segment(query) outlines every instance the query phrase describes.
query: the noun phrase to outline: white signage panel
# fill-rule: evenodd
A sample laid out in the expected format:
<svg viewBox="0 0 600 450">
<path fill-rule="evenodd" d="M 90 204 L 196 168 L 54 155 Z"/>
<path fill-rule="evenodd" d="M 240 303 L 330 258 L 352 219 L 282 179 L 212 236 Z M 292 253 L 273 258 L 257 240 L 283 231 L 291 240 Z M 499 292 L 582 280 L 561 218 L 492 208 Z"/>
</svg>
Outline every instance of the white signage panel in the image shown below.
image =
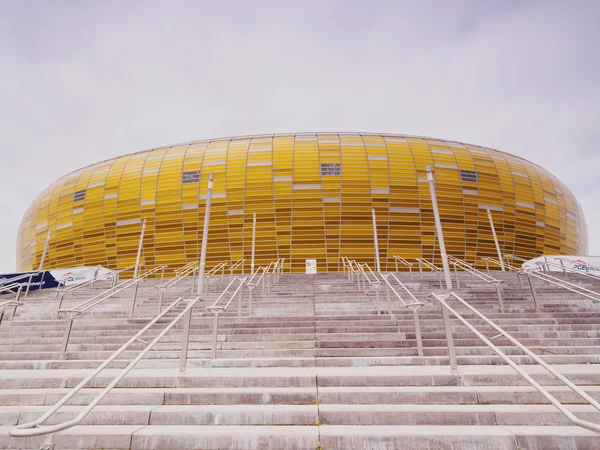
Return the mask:
<svg viewBox="0 0 600 450">
<path fill-rule="evenodd" d="M 316 274 L 317 272 L 317 260 L 315 259 L 306 259 L 306 274 Z"/>
<path fill-rule="evenodd" d="M 555 272 L 563 272 L 563 267 L 569 272 L 578 271 L 600 275 L 600 256 L 568 256 L 553 255 L 549 256 L 543 256 L 532 259 L 522 264 L 522 269 L 533 271 L 541 271 L 543 270 Z"/>
</svg>

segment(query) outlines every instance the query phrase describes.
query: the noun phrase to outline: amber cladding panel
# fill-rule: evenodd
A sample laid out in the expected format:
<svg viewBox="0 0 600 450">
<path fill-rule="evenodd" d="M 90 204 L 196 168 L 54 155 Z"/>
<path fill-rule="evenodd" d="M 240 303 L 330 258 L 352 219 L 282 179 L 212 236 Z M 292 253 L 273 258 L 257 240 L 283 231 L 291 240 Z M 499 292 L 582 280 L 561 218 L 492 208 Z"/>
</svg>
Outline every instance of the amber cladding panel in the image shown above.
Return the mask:
<svg viewBox="0 0 600 450">
<path fill-rule="evenodd" d="M 143 244 L 143 262 L 148 269 L 163 263 L 175 268 L 199 258 L 209 173 L 214 173 L 214 189 L 208 240 L 207 267 L 244 258 L 250 262 L 253 214 L 257 214 L 256 265 L 264 264 L 281 257 L 286 258 L 286 271 L 303 272 L 306 259 L 316 259 L 319 271 L 339 271 L 341 255 L 374 264 L 372 209 L 376 212 L 382 270 L 394 268 L 393 255 L 411 258 L 424 257 L 438 263 L 440 258 L 425 167 L 429 163 L 435 172 L 438 201 L 448 253 L 478 264 L 482 256 L 495 256 L 495 248 L 486 212 L 490 208 L 503 252 L 529 259 L 544 254 L 585 254 L 587 250 L 587 228 L 580 206 L 568 188 L 555 177 L 534 163 L 500 151 L 458 142 L 414 136 L 359 133 L 302 133 L 225 138 L 153 149 L 101 162 L 66 175 L 42 192 L 26 210 L 18 235 L 17 264 L 20 271 L 38 267 L 48 231 L 52 233 L 45 268 L 102 264 L 110 268 L 125 268 L 135 261 L 142 220 L 148 221 Z"/>
</svg>

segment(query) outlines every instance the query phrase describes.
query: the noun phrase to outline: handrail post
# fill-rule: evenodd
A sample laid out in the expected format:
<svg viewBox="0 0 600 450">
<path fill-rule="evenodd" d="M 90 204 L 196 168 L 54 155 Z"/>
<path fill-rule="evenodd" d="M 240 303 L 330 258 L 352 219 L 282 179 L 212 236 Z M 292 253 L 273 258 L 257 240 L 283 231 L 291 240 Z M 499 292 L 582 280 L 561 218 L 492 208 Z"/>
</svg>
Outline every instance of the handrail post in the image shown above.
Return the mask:
<svg viewBox="0 0 600 450">
<path fill-rule="evenodd" d="M 377 286 L 375 287 L 376 301 L 376 306 L 377 314 L 380 315 L 381 313 L 379 305 L 380 301 L 379 294 L 379 286 Z M 391 315 L 391 310 L 390 313 Z M 365 291 L 366 293 L 366 290 Z"/>
<path fill-rule="evenodd" d="M 395 264 L 396 272 L 399 272 L 398 263 L 398 262 L 395 258 Z"/>
<path fill-rule="evenodd" d="M 485 261 L 485 262 L 487 274 L 490 275 L 490 272 L 488 260 L 487 259 L 483 261 Z"/>
<path fill-rule="evenodd" d="M 454 270 L 455 276 L 457 287 L 457 289 L 460 289 L 460 283 L 457 270 L 457 266 L 454 262 Z"/>
<path fill-rule="evenodd" d="M 248 315 L 251 316 L 252 316 L 253 300 L 253 287 L 248 286 L 249 291 L 248 310 Z"/>
<path fill-rule="evenodd" d="M 417 352 L 418 356 L 422 357 L 424 355 L 423 350 L 422 338 L 421 334 L 420 323 L 418 313 L 418 309 L 414 307 L 413 312 L 413 317 L 415 330 L 415 334 L 417 346 Z"/>
<path fill-rule="evenodd" d="M 211 360 L 212 360 L 216 359 L 217 355 L 217 339 L 218 335 L 219 317 L 219 311 L 214 312 L 213 322 L 212 339 L 211 356 Z"/>
<path fill-rule="evenodd" d="M 423 276 L 422 263 L 421 259 L 418 259 L 419 266 L 420 278 L 423 279 Z"/>
<path fill-rule="evenodd" d="M 189 344 L 189 342 L 191 325 L 192 309 L 191 307 L 187 312 L 184 319 L 184 326 L 182 340 L 182 348 L 180 357 L 180 361 L 179 372 L 184 373 L 186 369 Z"/>
<path fill-rule="evenodd" d="M 221 273 L 220 284 L 218 285 L 222 286 L 224 281 L 224 273 L 225 265 L 222 265 L 221 268 Z"/>
<path fill-rule="evenodd" d="M 161 288 L 159 288 L 160 293 L 159 297 L 158 308 L 158 313 L 159 315 L 162 311 L 163 300 L 164 294 L 164 290 L 161 286 Z"/>
<path fill-rule="evenodd" d="M 239 289 L 238 298 L 238 314 L 237 312 L 238 317 L 240 317 L 242 316 L 242 312 L 243 294 L 243 288 L 241 288 Z"/>
<path fill-rule="evenodd" d="M 538 309 L 538 302 L 536 288 L 535 290 L 534 284 L 530 275 L 527 274 L 527 278 L 529 283 L 530 288 L 533 298 L 534 305 L 536 310 Z"/>
<path fill-rule="evenodd" d="M 495 286 L 498 298 L 500 308 L 500 312 L 502 313 L 504 312 L 504 308 L 502 296 L 501 292 L 500 285 L 499 283 L 495 283 Z"/>
<path fill-rule="evenodd" d="M 43 289 L 43 284 L 45 272 L 42 270 L 45 259 L 49 245 L 49 244 L 51 233 L 52 232 L 48 231 L 46 239 L 45 244 L 40 263 L 38 271 L 40 272 L 40 279 L 39 290 Z M 26 299 L 28 295 L 32 277 L 30 277 L 29 284 L 26 291 L 25 295 Z"/>
<path fill-rule="evenodd" d="M 567 279 L 567 273 L 565 268 L 564 263 L 562 258 L 559 259 L 562 268 L 563 274 L 565 279 Z"/>
<path fill-rule="evenodd" d="M 62 307 L 64 296 L 64 292 L 62 291 L 61 290 L 60 295 L 58 300 L 57 317 L 60 315 L 60 310 Z"/>
<path fill-rule="evenodd" d="M 445 306 L 445 302 L 440 302 L 441 304 L 443 323 L 446 337 L 448 352 L 450 368 L 452 373 L 457 373 L 458 370 L 456 354 L 453 338 L 452 329 L 450 321 L 449 313 Z"/>
<path fill-rule="evenodd" d="M 388 308 L 388 312 L 391 316 L 392 314 L 391 297 L 390 290 L 389 286 L 386 283 L 386 299 Z"/>
<path fill-rule="evenodd" d="M 160 283 L 162 286 L 164 278 L 165 266 L 163 265 L 161 269 L 161 278 Z"/>
<path fill-rule="evenodd" d="M 130 314 L 132 316 L 134 315 L 136 307 L 137 296 L 139 284 L 139 281 L 136 281 L 135 283 L 133 296 L 132 300 L 132 304 Z"/>
<path fill-rule="evenodd" d="M 410 266 L 409 264 L 409 276 L 412 281 L 413 278 L 412 267 L 412 263 Z"/>
<path fill-rule="evenodd" d="M 60 357 L 61 359 L 65 359 L 71 332 L 72 331 L 73 321 L 73 316 L 70 316 L 67 322 L 67 326 L 65 330 L 65 332 L 63 336 L 63 341 L 61 345 Z"/>
<path fill-rule="evenodd" d="M 26 291 L 25 294 L 25 298 L 29 297 L 28 296 L 28 295 L 32 281 L 33 275 L 34 277 L 33 273 L 32 273 L 29 278 Z"/>
</svg>

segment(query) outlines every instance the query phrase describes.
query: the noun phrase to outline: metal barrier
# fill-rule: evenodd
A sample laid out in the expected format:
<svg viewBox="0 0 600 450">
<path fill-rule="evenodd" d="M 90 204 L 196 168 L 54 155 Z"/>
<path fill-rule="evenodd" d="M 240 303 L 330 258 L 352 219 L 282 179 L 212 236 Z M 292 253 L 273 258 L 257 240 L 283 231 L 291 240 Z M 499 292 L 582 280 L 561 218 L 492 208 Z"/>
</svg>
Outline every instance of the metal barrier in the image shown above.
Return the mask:
<svg viewBox="0 0 600 450">
<path fill-rule="evenodd" d="M 60 304 L 62 302 L 62 298 L 64 295 L 88 286 L 93 286 L 95 282 L 100 281 L 107 278 L 107 277 L 112 276 L 112 284 L 111 288 L 115 286 L 118 279 L 119 274 L 123 272 L 131 269 L 135 267 L 134 265 L 115 271 L 101 275 L 96 275 L 93 279 L 86 281 L 86 282 L 66 287 L 64 279 L 59 281 L 59 287 L 55 288 L 57 292 L 56 297 Z"/>
<path fill-rule="evenodd" d="M 137 333 L 118 350 L 107 359 L 95 370 L 76 386 L 48 411 L 36 420 L 19 425 L 9 430 L 10 435 L 16 437 L 24 437 L 51 434 L 78 425 L 131 370 L 182 318 L 186 316 L 182 341 L 182 349 L 180 359 L 180 371 L 185 371 L 192 309 L 201 298 L 197 297 L 192 300 L 186 300 L 179 298 L 153 319 L 141 330 Z M 56 425 L 42 425 L 53 415 L 130 346 L 135 342 L 140 342 L 148 344 L 128 366 L 124 369 L 93 399 L 89 405 L 82 410 L 76 418 Z M 151 342 L 143 341 L 140 337 L 170 311 L 181 302 L 187 302 L 186 306 Z"/>
<path fill-rule="evenodd" d="M 37 271 L 35 272 L 27 272 L 4 280 L 0 282 L 0 292 L 11 290 L 19 287 L 19 285 L 23 286 L 27 286 L 25 297 L 26 297 L 32 284 L 32 278 L 37 275 L 44 272 Z M 25 279 L 23 278 L 28 278 L 28 281 L 26 282 L 17 283 L 18 280 Z M 40 282 L 40 290 L 41 288 L 41 284 L 43 280 L 43 276 Z M 20 290 L 19 292 L 19 298 L 20 296 Z"/>
<path fill-rule="evenodd" d="M 359 291 L 360 290 L 361 279 L 363 287 L 362 289 L 365 294 L 367 294 L 367 287 L 366 283 L 375 288 L 376 299 L 375 306 L 376 311 L 379 316 L 381 313 L 379 305 L 380 303 L 379 293 L 379 289 L 381 285 L 381 280 L 379 280 L 376 274 L 371 270 L 370 266 L 366 263 L 357 263 L 358 268 L 360 272 L 358 274 L 358 280 Z"/>
<path fill-rule="evenodd" d="M 98 304 L 126 289 L 134 285 L 135 290 L 131 312 L 132 316 L 135 308 L 137 293 L 139 283 L 149 276 L 165 268 L 167 266 L 158 266 L 155 268 L 148 271 L 137 278 L 124 281 L 124 282 L 101 293 L 89 299 L 70 309 L 61 309 L 62 303 L 59 303 L 58 316 L 61 313 L 65 313 L 69 314 L 69 317 L 63 340 L 61 347 L 61 357 L 65 356 L 67 349 L 73 324 L 74 316 L 84 313 Z"/>
<path fill-rule="evenodd" d="M 206 309 L 214 314 L 213 321 L 213 326 L 211 354 L 211 359 L 216 359 L 216 351 L 219 321 L 219 315 L 227 309 L 235 297 L 239 292 L 238 309 L 238 318 L 242 313 L 243 291 L 242 289 L 246 281 L 247 277 L 240 278 L 238 277 L 234 277 L 214 303 Z M 228 291 L 236 282 L 237 280 L 239 283 L 237 287 L 233 292 L 224 306 L 218 306 L 218 304 L 224 297 Z"/>
<path fill-rule="evenodd" d="M 380 275 L 386 284 L 387 285 L 386 294 L 386 298 L 388 306 L 388 311 L 391 316 L 392 310 L 390 295 L 390 291 L 393 292 L 396 297 L 402 304 L 406 308 L 412 310 L 415 330 L 415 334 L 417 345 L 417 356 L 423 356 L 423 349 L 419 318 L 418 313 L 418 309 L 425 305 L 421 302 L 420 302 L 404 284 L 392 273 L 386 274 L 380 273 Z M 388 278 L 392 278 L 408 295 L 413 300 L 409 303 L 405 302 L 401 295 L 394 288 L 388 279 Z"/>
<path fill-rule="evenodd" d="M 221 274 L 221 285 L 223 282 L 225 266 L 226 268 L 227 263 L 223 262 L 221 262 L 214 267 L 209 271 L 204 274 L 204 278 L 206 281 L 205 286 L 206 292 L 207 294 L 209 289 L 210 279 L 211 277 L 218 276 L 216 275 L 220 270 Z"/>
<path fill-rule="evenodd" d="M 467 272 L 489 284 L 493 284 L 495 288 L 498 298 L 500 308 L 500 312 L 504 312 L 503 300 L 500 285 L 503 281 L 496 279 L 490 275 L 480 271 L 465 261 L 450 255 L 448 255 L 449 262 L 454 266 L 454 270 L 456 283 L 458 289 L 460 289 L 460 282 L 457 269 L 459 268 L 464 271 Z"/>
<path fill-rule="evenodd" d="M 249 303 L 248 301 L 249 316 L 253 315 L 252 314 L 253 308 L 253 290 L 262 282 L 262 290 L 264 294 L 265 285 L 264 278 L 267 268 L 268 267 L 263 266 L 259 266 L 247 282 L 246 285 L 249 291 Z"/>
<path fill-rule="evenodd" d="M 161 276 L 161 284 L 155 286 L 160 292 L 158 306 L 158 314 L 162 309 L 164 295 L 164 291 L 172 287 L 178 283 L 182 280 L 186 278 L 191 274 L 192 276 L 192 294 L 195 285 L 196 273 L 199 268 L 199 262 L 191 262 L 182 267 L 178 269 L 174 270 L 175 276 L 167 281 L 166 283 L 163 283 L 164 275 L 164 267 Z"/>
<path fill-rule="evenodd" d="M 521 274 L 525 274 L 527 277 L 529 285 L 533 298 L 536 309 L 538 309 L 538 305 L 539 301 L 534 283 L 531 279 L 538 279 L 561 288 L 565 289 L 590 299 L 596 302 L 600 302 L 600 293 L 591 290 L 543 272 L 538 272 L 515 267 L 507 264 L 504 265 L 511 271 L 515 271 L 519 276 L 519 280 Z M 498 261 L 488 258 L 489 261 L 499 265 Z"/>
<path fill-rule="evenodd" d="M 448 349 L 451 371 L 457 372 L 458 368 L 450 321 L 449 312 L 453 315 L 495 353 L 499 356 L 525 380 L 542 395 L 566 417 L 574 424 L 580 426 L 596 433 L 600 433 L 600 425 L 587 421 L 578 418 L 549 392 L 524 371 L 501 350 L 454 309 L 447 304 L 446 300 L 450 298 L 456 299 L 464 306 L 499 333 L 498 337 L 503 336 L 541 366 L 549 373 L 569 388 L 580 397 L 600 412 L 600 404 L 568 379 L 554 369 L 534 353 L 480 312 L 455 293 L 453 292 L 448 294 L 440 295 L 433 293 L 428 296 L 440 302 Z"/>
<path fill-rule="evenodd" d="M 17 307 L 23 305 L 23 303 L 17 301 L 13 299 L 14 300 L 3 301 L 5 302 L 0 303 L 0 323 L 1 325 L 4 315 L 4 311 L 6 307 L 10 306 L 14 306 L 14 310 L 12 315 L 13 319 L 16 313 Z"/>
<path fill-rule="evenodd" d="M 440 285 L 440 289 L 443 289 L 442 279 L 441 275 L 443 271 L 444 270 L 436 266 L 435 265 L 424 258 L 416 258 L 419 264 L 419 269 L 421 278 L 423 278 L 423 266 L 427 267 L 430 271 L 435 272 L 438 274 L 439 283 Z"/>
<path fill-rule="evenodd" d="M 245 257 L 244 259 L 241 259 L 231 264 L 230 269 L 229 267 L 230 273 L 230 275 L 233 279 L 233 274 L 234 270 L 238 268 L 240 266 L 242 266 L 242 274 L 244 270 Z"/>
<path fill-rule="evenodd" d="M 393 255 L 393 257 L 395 262 L 396 272 L 399 272 L 398 262 L 399 263 L 409 268 L 409 275 L 412 280 L 412 268 L 414 264 L 410 262 L 404 258 L 397 255 Z"/>
</svg>

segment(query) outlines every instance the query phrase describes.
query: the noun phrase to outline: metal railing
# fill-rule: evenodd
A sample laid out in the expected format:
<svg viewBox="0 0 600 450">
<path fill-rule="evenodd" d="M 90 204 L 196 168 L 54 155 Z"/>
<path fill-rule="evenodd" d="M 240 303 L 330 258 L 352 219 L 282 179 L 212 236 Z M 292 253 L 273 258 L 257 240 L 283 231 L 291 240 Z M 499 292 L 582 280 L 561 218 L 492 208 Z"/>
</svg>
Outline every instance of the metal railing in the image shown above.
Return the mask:
<svg viewBox="0 0 600 450">
<path fill-rule="evenodd" d="M 185 316 L 185 320 L 180 361 L 180 371 L 185 371 L 191 318 L 191 311 L 194 306 L 201 298 L 197 297 L 192 300 L 186 300 L 179 298 L 153 319 L 141 330 L 137 333 L 67 394 L 49 410 L 36 420 L 19 425 L 9 430 L 10 435 L 16 437 L 24 437 L 51 434 L 78 425 L 137 364 L 166 334 L 170 330 Z M 98 376 L 101 372 L 131 345 L 136 342 L 141 342 L 147 345 L 129 365 L 118 374 L 74 419 L 54 425 L 42 425 L 92 380 Z M 181 302 L 187 302 L 186 306 L 151 342 L 143 341 L 140 337 Z"/>
<path fill-rule="evenodd" d="M 224 271 L 227 264 L 226 262 L 221 262 L 204 274 L 204 278 L 206 282 L 204 286 L 207 293 L 209 289 L 210 279 L 217 276 L 216 274 L 220 271 L 221 273 L 221 284 L 223 283 L 224 275 Z"/>
<path fill-rule="evenodd" d="M 64 335 L 60 353 L 61 357 L 65 357 L 67 350 L 73 325 L 74 317 L 83 313 L 129 287 L 134 286 L 135 291 L 131 311 L 132 316 L 135 308 L 138 287 L 139 283 L 149 276 L 165 268 L 167 266 L 157 266 L 157 267 L 144 273 L 140 277 L 127 280 L 122 283 L 103 292 L 89 299 L 70 309 L 61 309 L 62 304 L 59 304 L 58 314 L 65 313 L 69 315 Z"/>
<path fill-rule="evenodd" d="M 414 263 L 410 262 L 404 258 L 397 255 L 393 255 L 393 257 L 395 264 L 396 272 L 399 272 L 399 268 L 398 263 L 399 263 L 409 268 L 409 273 L 411 280 L 412 278 L 412 268 L 414 264 Z"/>
<path fill-rule="evenodd" d="M 225 312 L 237 294 L 238 296 L 238 311 L 237 313 L 238 317 L 242 315 L 243 291 L 242 289 L 248 277 L 239 278 L 241 277 L 234 277 L 214 303 L 206 309 L 214 314 L 213 321 L 212 340 L 211 355 L 211 359 L 216 359 L 218 330 L 219 322 L 219 315 L 223 312 Z M 219 304 L 228 292 L 236 283 L 237 281 L 237 286 L 224 305 L 219 306 Z"/>
<path fill-rule="evenodd" d="M 12 315 L 13 319 L 16 313 L 17 307 L 23 305 L 23 303 L 15 300 L 14 299 L 12 300 L 8 300 L 1 303 L 0 304 L 0 324 L 1 324 L 4 317 L 4 311 L 6 307 L 10 306 L 14 306 L 14 309 Z"/>
<path fill-rule="evenodd" d="M 280 258 L 276 261 L 270 263 L 265 272 L 267 283 L 267 293 L 270 293 L 272 286 L 273 285 L 278 283 L 281 274 L 283 269 L 283 264 L 286 258 Z M 271 283 L 271 278 L 273 278 L 273 283 Z"/>
<path fill-rule="evenodd" d="M 231 264 L 229 268 L 231 278 L 233 275 L 234 270 L 241 266 L 242 266 L 242 274 L 244 269 L 244 264 L 246 259 L 244 258 L 245 259 L 241 259 Z"/>
<path fill-rule="evenodd" d="M 251 316 L 253 312 L 253 290 L 260 285 L 262 280 L 262 292 L 265 293 L 265 275 L 267 268 L 266 266 L 259 266 L 255 271 L 247 282 L 246 285 L 249 291 L 249 297 L 248 304 L 249 316 Z"/>
<path fill-rule="evenodd" d="M 357 263 L 358 269 L 359 270 L 357 279 L 359 290 L 361 290 L 361 279 L 362 281 L 362 291 L 367 295 L 367 282 L 370 287 L 374 287 L 375 291 L 375 304 L 374 304 L 377 314 L 380 315 L 381 313 L 380 306 L 380 302 L 379 289 L 381 285 L 381 281 L 373 271 L 367 263 Z M 391 311 L 388 312 L 391 314 Z"/>
<path fill-rule="evenodd" d="M 191 262 L 178 269 L 174 270 L 175 276 L 167 281 L 168 282 L 163 283 L 164 277 L 164 267 L 161 276 L 161 283 L 154 287 L 160 291 L 158 306 L 158 314 L 162 309 L 164 294 L 164 292 L 172 287 L 190 275 L 192 275 L 192 292 L 196 282 L 196 273 L 199 268 L 199 262 Z"/>
<path fill-rule="evenodd" d="M 27 297 L 29 291 L 32 284 L 32 280 L 34 276 L 44 273 L 43 271 L 36 271 L 34 272 L 26 272 L 11 278 L 2 280 L 0 283 L 0 292 L 1 292 L 18 288 L 18 285 L 25 286 L 27 287 L 25 297 Z M 26 282 L 17 283 L 18 280 L 21 280 L 28 277 L 28 281 Z M 43 276 L 40 282 L 40 290 L 43 280 Z M 19 292 L 19 298 L 20 296 L 20 290 Z"/>
<path fill-rule="evenodd" d="M 420 302 L 404 284 L 392 273 L 386 274 L 380 273 L 380 275 L 387 286 L 386 291 L 386 298 L 388 306 L 388 310 L 390 315 L 392 314 L 392 309 L 390 296 L 390 292 L 392 292 L 405 308 L 412 310 L 415 330 L 415 334 L 417 345 L 417 356 L 423 356 L 423 348 L 418 310 L 425 304 Z M 391 284 L 389 278 L 396 282 L 408 295 L 411 300 L 407 303 Z"/>
<path fill-rule="evenodd" d="M 423 278 L 423 266 L 427 267 L 431 271 L 437 273 L 439 281 L 440 289 L 443 289 L 442 279 L 442 275 L 443 269 L 436 266 L 436 265 L 424 258 L 416 258 L 417 263 L 418 262 L 419 266 L 419 270 L 421 278 Z"/>
<path fill-rule="evenodd" d="M 15 292 L 16 289 L 16 295 L 13 301 L 17 301 L 21 299 L 20 298 L 22 291 L 23 286 L 27 284 L 28 283 L 11 283 L 11 284 L 0 286 L 0 293 L 9 292 Z"/>
<path fill-rule="evenodd" d="M 549 392 L 537 382 L 507 355 L 494 344 L 474 326 L 470 323 L 459 313 L 447 304 L 447 299 L 452 298 L 456 299 L 464 306 L 499 333 L 496 337 L 503 336 L 558 380 L 593 407 L 600 411 L 600 404 L 568 379 L 550 366 L 542 359 L 471 305 L 455 293 L 453 292 L 448 294 L 440 295 L 433 293 L 429 295 L 440 303 L 442 310 L 442 315 L 446 337 L 451 370 L 457 373 L 458 367 L 449 314 L 449 312 L 471 331 L 485 344 L 534 388 L 574 424 L 600 434 L 600 425 L 578 418 Z"/>
<path fill-rule="evenodd" d="M 596 302 L 600 302 L 600 293 L 583 287 L 551 275 L 547 273 L 528 270 L 522 268 L 518 268 L 508 264 L 504 264 L 508 270 L 517 272 L 520 281 L 521 280 L 520 275 L 522 274 L 526 275 L 533 298 L 536 309 L 538 309 L 539 301 L 534 283 L 531 279 L 538 279 L 545 282 L 570 291 L 590 299 Z M 487 258 L 489 262 L 496 264 L 501 264 L 492 258 Z"/>
<path fill-rule="evenodd" d="M 91 285 L 92 286 L 97 282 L 112 276 L 112 288 L 116 285 L 118 278 L 119 274 L 123 272 L 131 269 L 135 267 L 134 265 L 128 267 L 100 275 L 97 275 L 93 278 L 83 283 L 78 284 L 70 286 L 65 285 L 66 280 L 58 280 L 59 285 L 56 289 L 57 292 L 56 297 L 59 302 L 62 303 L 62 297 L 66 294 L 80 289 Z"/>
<path fill-rule="evenodd" d="M 458 276 L 458 268 L 469 273 L 475 277 L 480 279 L 489 284 L 494 285 L 498 298 L 500 309 L 500 313 L 504 311 L 503 299 L 500 285 L 502 281 L 495 278 L 490 275 L 480 271 L 465 261 L 450 255 L 447 255 L 450 264 L 454 266 L 455 279 L 458 290 L 460 287 L 460 280 Z"/>
</svg>

